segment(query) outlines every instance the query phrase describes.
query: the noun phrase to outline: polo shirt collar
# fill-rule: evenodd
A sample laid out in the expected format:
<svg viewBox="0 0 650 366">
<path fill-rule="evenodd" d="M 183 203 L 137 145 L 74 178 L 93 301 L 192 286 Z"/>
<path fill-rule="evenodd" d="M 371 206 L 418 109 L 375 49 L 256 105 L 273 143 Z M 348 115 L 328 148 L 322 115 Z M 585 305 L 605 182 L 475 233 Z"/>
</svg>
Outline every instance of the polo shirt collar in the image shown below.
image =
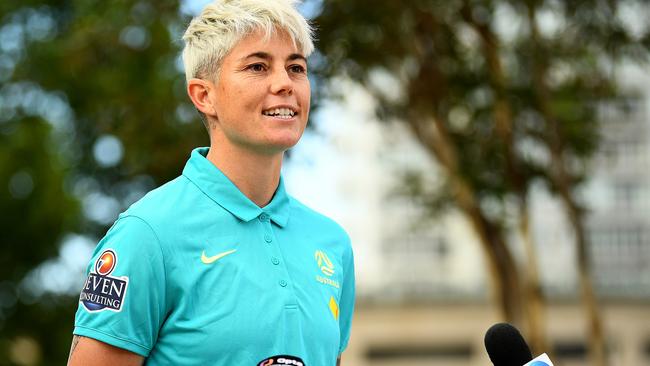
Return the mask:
<svg viewBox="0 0 650 366">
<path fill-rule="evenodd" d="M 268 214 L 273 222 L 282 227 L 288 223 L 290 209 L 290 200 L 285 190 L 282 177 L 270 203 L 263 208 L 259 207 L 247 197 L 211 162 L 206 158 L 209 148 L 195 148 L 185 166 L 182 174 L 214 201 L 239 219 L 247 222 L 258 217 L 262 213 Z"/>
</svg>

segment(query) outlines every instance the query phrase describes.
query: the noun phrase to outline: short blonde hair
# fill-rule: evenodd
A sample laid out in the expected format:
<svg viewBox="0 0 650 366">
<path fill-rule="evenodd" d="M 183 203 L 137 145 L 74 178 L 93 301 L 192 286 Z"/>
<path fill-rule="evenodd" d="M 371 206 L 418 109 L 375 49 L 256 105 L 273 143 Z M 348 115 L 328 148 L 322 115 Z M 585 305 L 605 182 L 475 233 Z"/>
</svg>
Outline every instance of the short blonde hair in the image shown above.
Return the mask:
<svg viewBox="0 0 650 366">
<path fill-rule="evenodd" d="M 204 78 L 216 79 L 222 60 L 241 39 L 252 32 L 258 30 L 262 30 L 268 38 L 279 29 L 286 31 L 299 50 L 307 57 L 314 49 L 312 38 L 313 30 L 307 21 L 295 8 L 298 1 L 294 0 L 216 0 L 205 7 L 200 14 L 191 21 L 183 37 L 185 44 L 182 55 L 185 70 L 186 80 L 194 78 Z"/>
</svg>

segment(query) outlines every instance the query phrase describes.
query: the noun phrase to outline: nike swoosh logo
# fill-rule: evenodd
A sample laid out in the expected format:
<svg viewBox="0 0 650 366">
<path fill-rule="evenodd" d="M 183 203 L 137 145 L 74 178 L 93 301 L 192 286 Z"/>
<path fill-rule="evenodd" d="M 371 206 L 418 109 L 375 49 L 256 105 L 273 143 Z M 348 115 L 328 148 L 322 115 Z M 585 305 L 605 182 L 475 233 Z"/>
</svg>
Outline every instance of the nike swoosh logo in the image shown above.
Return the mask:
<svg viewBox="0 0 650 366">
<path fill-rule="evenodd" d="M 226 256 L 235 252 L 236 252 L 236 248 L 232 250 L 228 251 L 209 257 L 206 256 L 205 251 L 202 252 L 201 261 L 205 264 L 210 264 Z"/>
</svg>

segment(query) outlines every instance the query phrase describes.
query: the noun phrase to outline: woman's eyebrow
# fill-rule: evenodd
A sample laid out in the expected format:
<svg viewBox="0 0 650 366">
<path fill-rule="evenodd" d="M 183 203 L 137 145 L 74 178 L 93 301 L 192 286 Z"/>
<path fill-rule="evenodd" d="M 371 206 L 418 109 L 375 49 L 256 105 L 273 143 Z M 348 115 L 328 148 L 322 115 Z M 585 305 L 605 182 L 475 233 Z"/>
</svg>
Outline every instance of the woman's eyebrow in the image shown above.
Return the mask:
<svg viewBox="0 0 650 366">
<path fill-rule="evenodd" d="M 248 55 L 242 58 L 241 59 L 241 60 L 245 60 L 251 58 L 258 58 L 266 60 L 270 60 L 273 58 L 269 53 L 260 51 L 259 52 L 255 52 Z M 302 55 L 298 53 L 292 53 L 294 54 L 290 54 L 287 58 L 287 61 L 300 60 L 304 60 L 302 61 L 306 62 L 306 58 Z"/>
<path fill-rule="evenodd" d="M 259 51 L 261 52 L 255 52 L 248 55 L 242 58 L 241 59 L 241 60 L 245 60 L 251 58 L 259 58 L 263 59 L 268 60 L 272 59 L 272 57 L 269 53 L 263 52 Z"/>
<path fill-rule="evenodd" d="M 307 62 L 306 58 L 302 55 L 297 53 L 292 53 L 294 54 L 289 55 L 287 59 L 289 61 L 297 60 L 301 60 L 305 62 L 305 63 Z"/>
</svg>

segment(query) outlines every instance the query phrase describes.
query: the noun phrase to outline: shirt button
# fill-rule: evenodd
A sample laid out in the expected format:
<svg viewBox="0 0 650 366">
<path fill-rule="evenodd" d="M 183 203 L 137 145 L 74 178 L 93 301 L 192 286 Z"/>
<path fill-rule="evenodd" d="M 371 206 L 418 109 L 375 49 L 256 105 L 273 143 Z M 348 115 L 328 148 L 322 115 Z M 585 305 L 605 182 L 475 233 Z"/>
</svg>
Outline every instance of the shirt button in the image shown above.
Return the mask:
<svg viewBox="0 0 650 366">
<path fill-rule="evenodd" d="M 267 234 L 264 236 L 264 240 L 268 243 L 271 243 L 272 242 L 272 238 L 271 235 Z"/>
<path fill-rule="evenodd" d="M 259 220 L 263 222 L 269 220 L 269 215 L 265 213 L 263 213 L 259 216 Z"/>
<path fill-rule="evenodd" d="M 281 280 L 280 279 L 279 284 L 281 287 L 285 287 L 287 286 L 287 282 L 285 280 Z"/>
<path fill-rule="evenodd" d="M 272 257 L 271 261 L 274 265 L 278 265 L 279 263 L 279 259 L 275 257 Z"/>
</svg>

